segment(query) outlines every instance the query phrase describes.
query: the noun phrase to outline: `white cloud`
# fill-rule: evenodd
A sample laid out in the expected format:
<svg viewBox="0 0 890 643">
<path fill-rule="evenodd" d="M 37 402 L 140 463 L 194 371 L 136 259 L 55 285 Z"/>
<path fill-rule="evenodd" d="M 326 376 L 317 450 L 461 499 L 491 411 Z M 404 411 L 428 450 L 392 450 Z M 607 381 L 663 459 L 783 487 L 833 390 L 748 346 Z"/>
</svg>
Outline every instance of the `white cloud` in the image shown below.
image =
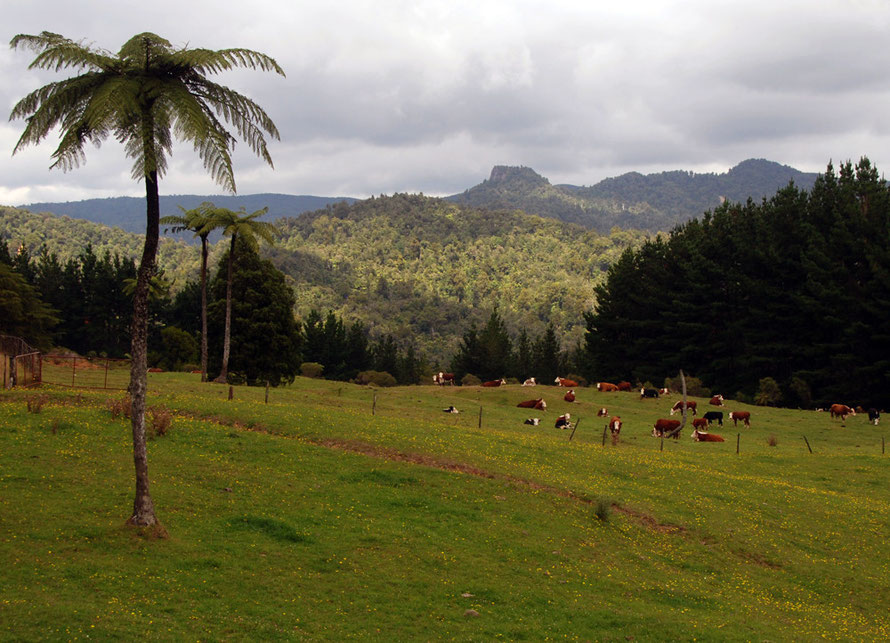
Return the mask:
<svg viewBox="0 0 890 643">
<path fill-rule="evenodd" d="M 246 12 L 243 5 L 202 0 L 185 4 L 162 0 L 143 6 L 100 0 L 75 3 L 11 0 L 4 9 L 8 35 L 51 30 L 116 51 L 133 33 L 153 31 L 177 44 L 218 48 L 240 45 L 275 56 L 288 77 L 244 71 L 219 76 L 219 81 L 249 95 L 266 108 L 281 130 L 283 141 L 271 143 L 275 172 L 240 148 L 235 157 L 239 192 L 279 192 L 356 196 L 405 190 L 447 195 L 485 179 L 494 163 L 532 166 L 553 181 L 589 184 L 628 170 L 651 171 L 682 169 L 723 171 L 745 158 L 762 157 L 818 172 L 829 162 L 868 155 L 883 171 L 890 142 L 886 115 L 890 106 L 890 5 L 880 0 L 808 2 L 698 1 L 599 3 L 585 1 L 355 0 L 328 3 L 258 0 Z M 141 186 L 129 178 L 129 164 L 113 145 L 89 151 L 86 166 L 66 174 L 46 171 L 53 147 L 50 142 L 16 155 L 0 154 L 0 201 L 17 202 L 126 194 L 141 194 Z M 0 49 L 0 104 L 10 108 L 19 98 L 57 75 L 26 71 L 31 53 Z M 166 193 L 219 193 L 190 148 L 177 149 L 161 188 Z M 10 152 L 21 131 L 22 121 L 0 125 L 0 145 Z"/>
</svg>

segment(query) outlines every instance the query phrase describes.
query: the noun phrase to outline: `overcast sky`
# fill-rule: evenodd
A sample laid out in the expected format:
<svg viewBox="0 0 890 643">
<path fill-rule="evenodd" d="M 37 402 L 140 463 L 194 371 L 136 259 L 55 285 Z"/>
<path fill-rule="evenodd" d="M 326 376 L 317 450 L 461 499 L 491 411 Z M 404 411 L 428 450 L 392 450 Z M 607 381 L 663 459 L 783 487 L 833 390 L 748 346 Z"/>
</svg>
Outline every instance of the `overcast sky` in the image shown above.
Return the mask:
<svg viewBox="0 0 890 643">
<path fill-rule="evenodd" d="M 405 191 L 441 195 L 459 192 L 487 178 L 493 165 L 528 165 L 555 183 L 586 185 L 633 170 L 646 173 L 677 169 L 723 172 L 746 158 L 765 158 L 808 171 L 823 171 L 828 163 L 867 156 L 890 177 L 890 2 L 886 0 L 603 1 L 399 0 L 269 0 L 233 1 L 3 0 L 3 38 L 47 30 L 115 52 L 134 34 L 150 30 L 178 45 L 213 48 L 246 47 L 274 56 L 288 76 L 242 71 L 215 76 L 214 80 L 248 95 L 264 107 L 281 130 L 281 140 L 270 143 L 275 170 L 258 161 L 243 144 L 237 147 L 235 172 L 239 194 L 270 192 L 356 197 Z M 25 123 L 0 119 L 0 205 L 143 194 L 143 186 L 130 177 L 130 163 L 114 142 L 87 151 L 87 164 L 67 173 L 48 169 L 57 138 L 10 156 Z M 18 99 L 62 74 L 27 71 L 34 52 L 0 46 L 0 102 L 8 114 Z M 161 187 L 162 194 L 221 194 L 190 147 L 177 147 Z"/>
</svg>

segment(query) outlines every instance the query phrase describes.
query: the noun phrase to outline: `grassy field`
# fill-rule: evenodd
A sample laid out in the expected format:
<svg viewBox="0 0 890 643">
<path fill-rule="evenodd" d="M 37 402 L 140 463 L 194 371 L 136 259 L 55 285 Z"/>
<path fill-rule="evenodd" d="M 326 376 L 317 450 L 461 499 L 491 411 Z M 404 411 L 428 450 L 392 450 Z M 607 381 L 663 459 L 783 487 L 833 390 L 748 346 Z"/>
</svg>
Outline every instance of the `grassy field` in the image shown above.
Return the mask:
<svg viewBox="0 0 890 643">
<path fill-rule="evenodd" d="M 567 404 L 556 387 L 449 388 L 413 387 L 377 390 L 341 383 L 301 379 L 288 388 L 270 390 L 236 387 L 230 402 L 227 387 L 200 383 L 197 375 L 151 374 L 149 402 L 175 412 L 170 433 L 148 443 L 152 496 L 170 538 L 159 541 L 124 526 L 133 498 L 132 452 L 128 421 L 110 417 L 108 392 L 53 389 L 7 392 L 0 396 L 0 636 L 7 640 L 146 637 L 158 639 L 585 640 L 873 640 L 890 638 L 890 455 L 882 455 L 882 427 L 871 426 L 863 416 L 834 421 L 824 413 L 760 408 L 727 402 L 726 410 L 751 410 L 752 427 L 714 427 L 725 443 L 692 443 L 687 429 L 680 440 L 662 442 L 648 435 L 676 398 L 640 401 L 639 395 L 578 389 L 578 402 Z M 594 414 L 601 405 L 624 420 L 621 443 L 602 446 L 604 420 Z M 555 417 L 568 409 L 581 421 L 574 436 L 552 427 Z M 547 399 L 547 412 L 517 409 L 516 402 L 536 396 Z M 48 400 L 39 413 L 28 413 L 26 402 L 40 393 Z M 521 424 L 530 415 L 543 418 L 539 428 Z M 441 412 L 452 404 L 462 411 L 458 416 Z"/>
</svg>

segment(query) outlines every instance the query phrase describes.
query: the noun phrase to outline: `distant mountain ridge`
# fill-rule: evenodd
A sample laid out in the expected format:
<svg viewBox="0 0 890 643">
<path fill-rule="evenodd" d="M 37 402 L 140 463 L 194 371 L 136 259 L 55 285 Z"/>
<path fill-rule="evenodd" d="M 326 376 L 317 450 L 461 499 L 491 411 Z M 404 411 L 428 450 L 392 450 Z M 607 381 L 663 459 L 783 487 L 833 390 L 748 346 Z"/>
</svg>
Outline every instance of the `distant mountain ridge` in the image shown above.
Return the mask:
<svg viewBox="0 0 890 643">
<path fill-rule="evenodd" d="M 720 205 L 723 200 L 745 202 L 749 197 L 758 200 L 772 195 L 791 181 L 801 188 L 810 190 L 818 174 L 802 172 L 791 167 L 763 159 L 748 159 L 724 173 L 699 173 L 677 170 L 645 175 L 633 172 L 606 179 L 592 186 L 555 185 L 529 167 L 497 165 L 493 168 L 489 178 L 459 194 L 449 196 L 444 199 L 462 205 L 491 210 L 521 210 L 527 213 L 577 224 L 606 234 L 614 226 L 651 232 L 668 230 Z M 173 195 L 161 197 L 161 215 L 180 214 L 178 205 L 190 210 L 205 200 L 236 211 L 243 206 L 248 213 L 269 206 L 265 220 L 294 217 L 341 203 L 351 204 L 360 200 L 352 197 L 325 197 L 268 193 L 238 196 L 218 195 Z M 36 212 L 47 212 L 119 227 L 126 231 L 143 233 L 145 223 L 145 203 L 142 197 L 114 197 L 62 203 L 34 203 L 20 207 Z M 191 234 L 181 239 L 191 241 Z"/>
<path fill-rule="evenodd" d="M 495 166 L 488 180 L 462 193 L 447 197 L 450 201 L 475 207 L 520 209 L 529 213 L 558 219 L 606 232 L 614 226 L 652 231 L 667 230 L 718 206 L 725 200 L 745 202 L 749 197 L 758 200 L 772 195 L 791 181 L 803 189 L 811 189 L 818 173 L 806 173 L 778 163 L 761 159 L 748 159 L 722 174 L 689 172 L 678 170 L 646 175 L 635 172 L 604 180 L 592 186 L 554 185 L 529 167 Z"/>
<path fill-rule="evenodd" d="M 357 199 L 346 197 L 323 197 L 307 195 L 291 195 L 271 193 L 246 195 L 161 195 L 160 200 L 161 216 L 182 214 L 179 208 L 192 209 L 206 201 L 236 211 L 243 207 L 249 213 L 267 207 L 270 211 L 261 218 L 270 221 L 280 218 L 296 217 L 305 212 L 317 210 L 339 202 L 354 203 Z M 126 231 L 144 234 L 146 221 L 144 197 L 112 197 L 60 203 L 46 202 L 19 206 L 35 213 L 46 212 L 118 227 Z"/>
</svg>

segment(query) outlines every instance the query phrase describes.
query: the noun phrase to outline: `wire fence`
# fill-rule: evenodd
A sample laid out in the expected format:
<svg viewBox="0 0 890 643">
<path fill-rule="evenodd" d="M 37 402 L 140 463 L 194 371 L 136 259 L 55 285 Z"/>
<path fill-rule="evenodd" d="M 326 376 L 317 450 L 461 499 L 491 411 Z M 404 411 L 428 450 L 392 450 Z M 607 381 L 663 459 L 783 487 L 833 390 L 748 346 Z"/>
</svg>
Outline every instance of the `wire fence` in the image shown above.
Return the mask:
<svg viewBox="0 0 890 643">
<path fill-rule="evenodd" d="M 17 337 L 6 335 L 0 335 L 0 386 L 5 389 L 17 386 L 31 386 L 40 382 L 40 376 L 39 353 L 22 339 Z"/>
<path fill-rule="evenodd" d="M 54 354 L 47 354 L 42 356 L 41 375 L 43 383 L 67 387 L 113 390 L 125 390 L 129 384 L 130 368 L 130 360 L 122 359 L 95 357 L 93 358 L 77 356 Z"/>
</svg>

